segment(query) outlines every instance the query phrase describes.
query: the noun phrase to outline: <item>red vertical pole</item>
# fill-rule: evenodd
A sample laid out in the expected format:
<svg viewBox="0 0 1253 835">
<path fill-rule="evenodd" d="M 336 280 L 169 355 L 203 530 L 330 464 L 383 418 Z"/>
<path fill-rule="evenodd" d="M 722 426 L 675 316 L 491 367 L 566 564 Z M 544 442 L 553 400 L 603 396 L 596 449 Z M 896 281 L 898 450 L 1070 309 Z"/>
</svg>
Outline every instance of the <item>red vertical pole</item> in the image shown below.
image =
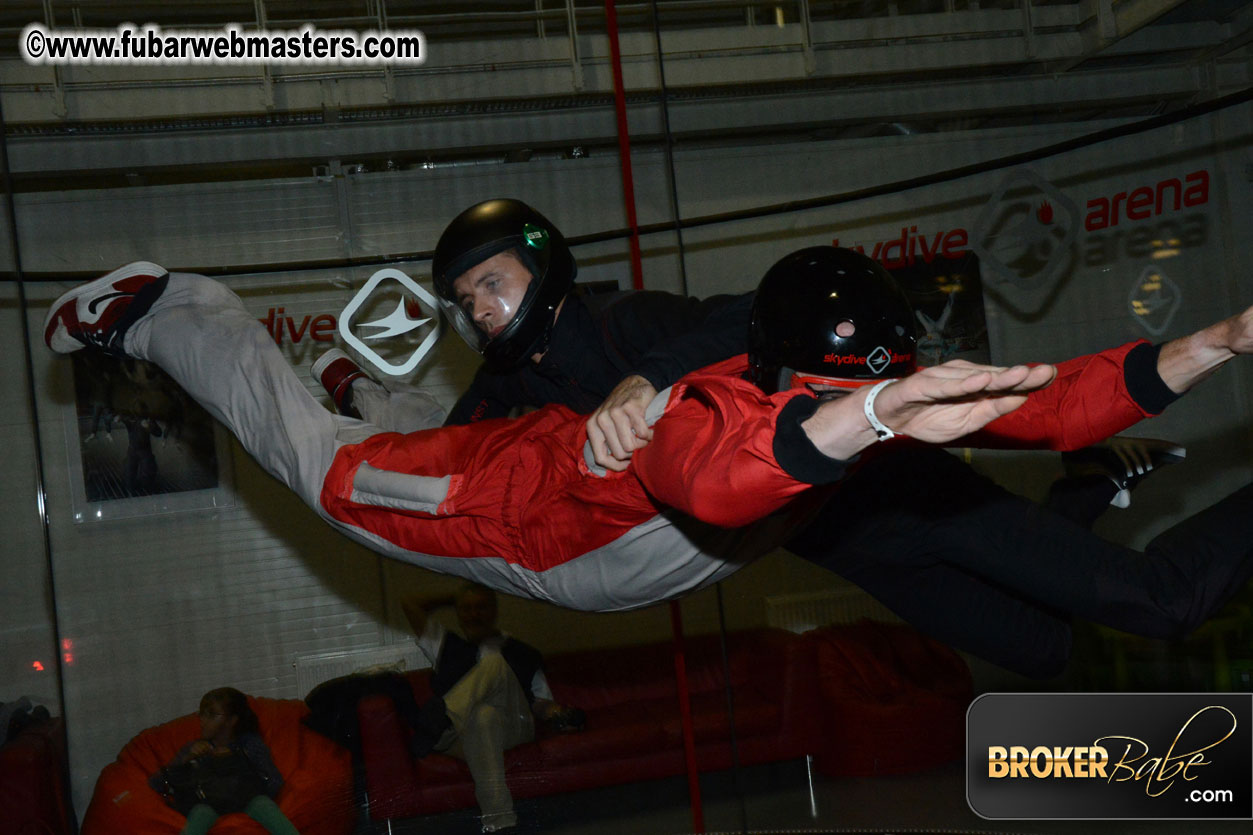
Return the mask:
<svg viewBox="0 0 1253 835">
<path fill-rule="evenodd" d="M 629 240 L 633 288 L 643 289 L 642 262 L 632 172 L 629 135 L 616 13 L 614 0 L 605 0 L 606 28 L 610 51 L 624 205 L 628 227 L 632 232 Z M 670 605 L 674 643 L 674 660 L 690 798 L 694 833 L 704 833 L 703 811 L 695 752 L 694 733 L 687 676 L 681 612 L 678 601 L 673 601 Z"/>
<path fill-rule="evenodd" d="M 638 290 L 643 289 L 642 262 L 634 191 L 624 87 L 615 4 L 613 0 L 605 0 L 606 28 L 609 42 L 620 159 L 620 169 L 626 218 L 631 235 L 629 239 L 633 287 Z"/>
<path fill-rule="evenodd" d="M 682 620 L 680 605 L 678 601 L 671 601 L 670 606 L 674 647 L 674 660 L 682 729 L 692 815 L 693 833 L 701 833 L 705 832 L 699 777 L 695 754 L 694 731 L 691 712 L 690 695 L 687 678 Z"/>
</svg>

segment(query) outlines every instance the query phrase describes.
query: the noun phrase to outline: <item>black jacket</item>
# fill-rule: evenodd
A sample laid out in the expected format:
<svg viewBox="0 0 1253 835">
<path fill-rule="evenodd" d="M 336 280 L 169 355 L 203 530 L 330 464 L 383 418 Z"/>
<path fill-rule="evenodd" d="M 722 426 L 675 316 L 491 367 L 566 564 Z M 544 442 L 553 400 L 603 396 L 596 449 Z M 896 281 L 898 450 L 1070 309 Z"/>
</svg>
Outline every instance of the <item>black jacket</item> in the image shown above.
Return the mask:
<svg viewBox="0 0 1253 835">
<path fill-rule="evenodd" d="M 447 632 L 435 664 L 431 684 L 432 689 L 437 696 L 444 697 L 478 662 L 478 647 L 453 632 Z M 514 673 L 530 704 L 535 701 L 532 684 L 535 674 L 542 666 L 542 654 L 526 643 L 508 637 L 501 648 L 501 655 Z"/>
<path fill-rule="evenodd" d="M 507 415 L 515 407 L 560 403 L 583 415 L 594 411 L 621 380 L 632 373 L 645 377 L 659 392 L 690 372 L 746 351 L 753 294 L 715 296 L 701 300 L 658 291 L 641 291 L 580 298 L 568 296 L 556 321 L 548 349 L 540 363 L 528 362 L 509 373 L 496 373 L 483 366 L 448 415 L 444 425 L 459 425 Z"/>
</svg>

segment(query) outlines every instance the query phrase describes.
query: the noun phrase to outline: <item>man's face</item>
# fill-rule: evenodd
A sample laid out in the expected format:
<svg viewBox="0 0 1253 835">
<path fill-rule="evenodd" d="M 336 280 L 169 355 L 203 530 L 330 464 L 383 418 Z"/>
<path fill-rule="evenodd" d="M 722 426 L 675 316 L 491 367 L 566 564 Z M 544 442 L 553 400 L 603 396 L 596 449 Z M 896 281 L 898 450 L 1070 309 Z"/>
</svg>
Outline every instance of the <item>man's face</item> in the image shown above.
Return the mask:
<svg viewBox="0 0 1253 835">
<path fill-rule="evenodd" d="M 496 634 L 497 607 L 494 597 L 478 591 L 471 590 L 462 593 L 456 600 L 455 608 L 458 621 L 465 636 L 471 643 L 477 643 Z"/>
<path fill-rule="evenodd" d="M 469 269 L 453 281 L 453 288 L 458 304 L 471 321 L 490 338 L 497 336 L 516 314 L 532 278 L 531 273 L 511 250 L 493 256 Z"/>
</svg>

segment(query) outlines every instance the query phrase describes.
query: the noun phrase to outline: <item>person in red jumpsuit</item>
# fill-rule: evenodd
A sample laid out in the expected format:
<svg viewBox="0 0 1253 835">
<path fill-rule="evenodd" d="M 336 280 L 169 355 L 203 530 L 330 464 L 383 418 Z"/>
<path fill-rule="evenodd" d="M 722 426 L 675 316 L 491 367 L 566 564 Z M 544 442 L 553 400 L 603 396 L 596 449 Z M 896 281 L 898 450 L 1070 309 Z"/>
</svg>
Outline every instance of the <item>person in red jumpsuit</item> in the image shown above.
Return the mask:
<svg viewBox="0 0 1253 835">
<path fill-rule="evenodd" d="M 203 276 L 168 272 L 153 263 L 136 262 L 66 293 L 48 312 L 44 336 L 51 349 L 64 353 L 91 347 L 150 361 L 166 371 L 239 439 L 251 455 L 333 526 L 382 553 L 509 592 L 591 611 L 626 609 L 676 597 L 727 574 L 774 543 L 788 528 L 776 517 L 751 530 L 728 529 L 724 518 L 684 518 L 650 495 L 640 478 L 592 478 L 582 452 L 586 431 L 568 408 L 547 407 L 525 416 L 402 434 L 327 411 L 317 402 L 231 290 Z M 1052 367 L 996 369 L 952 363 L 912 377 L 881 393 L 878 411 L 922 436 L 956 437 L 1021 404 L 1024 391 L 1046 384 Z M 743 496 L 734 525 L 757 521 L 811 486 L 777 466 L 768 437 L 756 435 L 794 394 L 767 395 L 748 381 L 705 375 L 718 397 L 744 398 L 734 430 L 741 438 L 736 467 L 752 465 L 752 494 Z M 823 480 L 838 480 L 845 460 L 874 440 L 860 403 L 832 403 L 813 414 L 814 437 L 800 428 L 788 444 L 826 469 Z M 658 401 L 678 415 L 704 406 L 694 397 Z"/>
<path fill-rule="evenodd" d="M 1248 487 L 1154 538 L 1143 553 L 1109 543 L 1069 519 L 1004 490 L 944 450 L 905 439 L 893 439 L 868 449 L 816 516 L 786 541 L 785 548 L 857 583 L 917 627 L 939 639 L 1024 674 L 1045 677 L 1061 671 L 1070 656 L 1072 614 L 1134 633 L 1166 639 L 1185 636 L 1248 582 L 1253 524 Z M 760 284 L 748 337 L 752 379 L 768 391 L 806 385 L 833 393 L 858 391 L 913 369 L 913 310 L 888 275 L 864 257 L 830 247 L 812 247 L 781 258 Z M 954 445 L 966 446 L 1074 448 L 1163 409 L 1234 356 L 1253 351 L 1253 309 L 1193 334 L 1158 346 L 1141 341 L 1060 364 L 1053 388 L 1033 396 L 1022 409 Z"/>
<path fill-rule="evenodd" d="M 959 439 L 987 426 L 987 438 L 1001 443 L 1061 447 L 1086 445 L 1143 418 L 1144 411 L 1128 398 L 1109 397 L 1122 360 L 1117 352 L 1074 361 L 1054 385 L 1028 396 L 1055 376 L 1052 366 L 979 367 L 959 360 L 876 386 L 821 400 L 807 387 L 770 392 L 727 373 L 742 359 L 690 376 L 655 398 L 654 442 L 624 475 L 596 477 L 584 454 L 585 420 L 561 407 L 547 407 L 517 420 L 495 420 L 404 435 L 328 413 L 309 394 L 264 332 L 227 288 L 201 276 L 170 273 L 141 261 L 66 293 L 48 312 L 44 337 L 51 348 L 66 354 L 85 345 L 156 362 L 239 438 L 247 450 L 335 528 L 377 551 L 428 568 L 477 580 L 501 591 L 552 601 L 575 609 L 622 610 L 673 598 L 722 578 L 793 534 L 839 492 L 812 488 L 840 481 L 851 458 L 894 431 L 931 444 Z M 1163 613 L 1161 628 L 1176 628 L 1179 613 Z M 1100 406 L 1099 420 L 1074 403 Z"/>
</svg>

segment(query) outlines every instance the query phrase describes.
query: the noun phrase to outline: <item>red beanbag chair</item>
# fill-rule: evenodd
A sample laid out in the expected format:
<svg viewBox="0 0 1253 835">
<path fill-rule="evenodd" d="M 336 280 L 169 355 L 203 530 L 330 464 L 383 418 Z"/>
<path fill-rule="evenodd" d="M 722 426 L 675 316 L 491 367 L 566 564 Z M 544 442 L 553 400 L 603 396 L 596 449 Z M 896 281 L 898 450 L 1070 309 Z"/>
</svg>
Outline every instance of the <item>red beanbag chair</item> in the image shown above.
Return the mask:
<svg viewBox="0 0 1253 835">
<path fill-rule="evenodd" d="M 258 717 L 262 735 L 285 782 L 277 801 L 282 811 L 302 835 L 351 835 L 355 819 L 351 758 L 347 750 L 302 725 L 301 720 L 309 711 L 302 701 L 248 697 Z M 148 778 L 175 756 L 184 744 L 200 736 L 198 717 L 189 715 L 140 732 L 123 749 L 116 760 L 102 770 L 83 821 L 81 835 L 123 835 L 179 833 L 186 818 L 166 805 L 163 798 L 148 785 Z M 212 830 L 215 835 L 264 835 L 265 829 L 242 813 L 221 816 Z"/>
</svg>

